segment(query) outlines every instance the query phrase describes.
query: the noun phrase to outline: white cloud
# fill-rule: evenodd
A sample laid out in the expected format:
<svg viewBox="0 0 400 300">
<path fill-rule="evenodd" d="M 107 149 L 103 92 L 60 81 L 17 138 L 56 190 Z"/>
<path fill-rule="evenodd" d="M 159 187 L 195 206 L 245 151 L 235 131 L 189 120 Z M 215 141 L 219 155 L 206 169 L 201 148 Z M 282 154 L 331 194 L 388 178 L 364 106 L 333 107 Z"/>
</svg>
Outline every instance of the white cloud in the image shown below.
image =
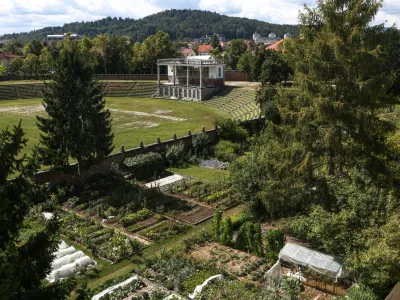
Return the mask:
<svg viewBox="0 0 400 300">
<path fill-rule="evenodd" d="M 66 23 L 78 21 L 89 21 L 104 18 L 105 16 L 139 18 L 170 8 L 179 8 L 198 9 L 214 11 L 224 14 L 257 19 L 279 24 L 297 24 L 299 10 L 304 3 L 313 6 L 316 0 L 208 0 L 67 0 L 63 1 L 57 0 L 0 0 L 0 34 L 27 31 L 38 29 L 48 26 L 60 26 Z M 390 26 L 394 23 L 400 24 L 400 0 L 386 0 L 381 10 L 374 21 L 375 24 L 386 22 L 386 26 Z"/>
</svg>

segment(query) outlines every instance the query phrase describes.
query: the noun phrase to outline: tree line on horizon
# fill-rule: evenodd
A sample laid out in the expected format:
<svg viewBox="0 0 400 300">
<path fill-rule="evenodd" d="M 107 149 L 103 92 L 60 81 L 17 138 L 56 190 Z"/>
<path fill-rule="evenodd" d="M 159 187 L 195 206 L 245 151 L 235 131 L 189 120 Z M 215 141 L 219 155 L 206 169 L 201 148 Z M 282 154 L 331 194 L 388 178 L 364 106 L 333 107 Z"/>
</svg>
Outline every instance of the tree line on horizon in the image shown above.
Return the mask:
<svg viewBox="0 0 400 300">
<path fill-rule="evenodd" d="M 160 30 L 168 33 L 172 40 L 177 41 L 186 41 L 201 37 L 207 34 L 217 33 L 222 34 L 229 40 L 239 38 L 250 39 L 254 31 L 266 37 L 269 33 L 273 32 L 282 37 L 286 33 L 298 34 L 299 30 L 298 25 L 283 25 L 270 23 L 253 19 L 226 16 L 213 12 L 207 11 L 184 9 L 180 10 L 174 9 L 170 9 L 140 19 L 109 17 L 94 21 L 80 22 L 75 22 L 56 27 L 47 27 L 29 32 L 25 33 L 4 34 L 1 39 L 12 39 L 20 41 L 41 40 L 45 39 L 47 35 L 58 34 L 63 34 L 69 32 L 75 33 L 93 38 L 100 34 L 107 34 L 110 36 L 124 36 L 135 41 L 143 42 L 150 35 L 156 34 Z"/>
</svg>

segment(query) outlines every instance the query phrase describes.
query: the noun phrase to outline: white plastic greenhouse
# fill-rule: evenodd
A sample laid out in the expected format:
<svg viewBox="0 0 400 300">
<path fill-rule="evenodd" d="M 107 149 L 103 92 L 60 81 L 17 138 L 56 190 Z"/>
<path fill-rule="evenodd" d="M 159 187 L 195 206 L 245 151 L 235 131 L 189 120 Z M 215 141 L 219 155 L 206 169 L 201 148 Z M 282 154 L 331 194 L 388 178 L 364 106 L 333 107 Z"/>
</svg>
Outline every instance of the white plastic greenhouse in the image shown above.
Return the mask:
<svg viewBox="0 0 400 300">
<path fill-rule="evenodd" d="M 324 275 L 338 279 L 339 278 L 345 278 L 349 276 L 349 272 L 344 268 L 342 259 L 319 252 L 293 243 L 287 243 L 281 250 L 279 254 L 279 259 L 288 262 L 300 265 L 311 269 L 315 271 Z"/>
</svg>

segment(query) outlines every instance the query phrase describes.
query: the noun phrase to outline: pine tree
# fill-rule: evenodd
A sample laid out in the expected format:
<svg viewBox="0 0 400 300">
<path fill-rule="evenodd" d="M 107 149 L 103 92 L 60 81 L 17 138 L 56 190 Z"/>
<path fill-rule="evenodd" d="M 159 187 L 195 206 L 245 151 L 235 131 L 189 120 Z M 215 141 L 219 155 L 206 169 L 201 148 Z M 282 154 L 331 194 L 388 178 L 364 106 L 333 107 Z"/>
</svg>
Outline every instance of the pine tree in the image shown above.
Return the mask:
<svg viewBox="0 0 400 300">
<path fill-rule="evenodd" d="M 222 214 L 220 210 L 215 210 L 214 213 L 213 221 L 212 226 L 212 232 L 213 236 L 216 241 L 219 241 L 220 237 L 221 229 L 221 224 Z"/>
<path fill-rule="evenodd" d="M 42 282 L 46 274 L 50 271 L 53 254 L 57 247 L 56 233 L 59 225 L 56 217 L 45 223 L 43 229 L 30 234 L 29 239 L 20 241 L 20 233 L 24 226 L 24 221 L 31 208 L 40 201 L 45 201 L 43 191 L 34 184 L 34 175 L 39 167 L 37 149 L 33 151 L 32 157 L 20 156 L 21 151 L 26 144 L 26 140 L 20 123 L 11 132 L 7 129 L 0 133 L 0 235 L 0 299 L 7 299 L 17 298 L 22 299 L 51 298 L 56 295 L 55 299 L 63 299 L 72 289 L 71 281 L 60 284 L 43 287 Z M 19 174 L 12 180 L 8 180 L 8 176 Z"/>
<path fill-rule="evenodd" d="M 46 118 L 37 116 L 37 123 L 41 132 L 41 154 L 45 164 L 63 167 L 67 167 L 69 158 L 76 159 L 78 163 L 78 172 L 89 167 L 113 151 L 113 135 L 111 127 L 111 118 L 109 110 L 105 110 L 105 102 L 101 85 L 94 80 L 92 68 L 82 60 L 78 46 L 67 39 L 61 54 L 55 65 L 55 72 L 52 81 L 45 84 L 43 104 L 47 114 Z"/>
</svg>

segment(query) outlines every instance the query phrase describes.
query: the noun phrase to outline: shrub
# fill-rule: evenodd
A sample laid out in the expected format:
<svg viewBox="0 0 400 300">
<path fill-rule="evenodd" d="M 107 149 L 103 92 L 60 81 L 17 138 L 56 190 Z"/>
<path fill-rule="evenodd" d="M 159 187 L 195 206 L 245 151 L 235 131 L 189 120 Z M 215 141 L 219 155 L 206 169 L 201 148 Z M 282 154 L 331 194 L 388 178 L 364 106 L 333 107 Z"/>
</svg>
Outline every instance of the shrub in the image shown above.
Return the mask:
<svg viewBox="0 0 400 300">
<path fill-rule="evenodd" d="M 285 241 L 285 237 L 284 233 L 280 230 L 268 230 L 266 234 L 266 240 L 267 246 L 266 255 L 269 261 L 275 261 L 279 258 L 278 257 L 280 250 L 284 247 Z"/>
<path fill-rule="evenodd" d="M 205 133 L 201 133 L 194 136 L 192 141 L 194 152 L 196 157 L 203 158 L 207 157 L 209 153 L 209 147 L 210 141 L 208 137 Z"/>
<path fill-rule="evenodd" d="M 143 208 L 137 212 L 126 216 L 121 219 L 121 222 L 124 227 L 126 227 L 135 223 L 143 220 L 146 219 L 152 215 L 150 214 L 152 214 L 150 210 L 146 208 Z"/>
<path fill-rule="evenodd" d="M 130 172 L 134 174 L 137 179 L 145 179 L 160 173 L 164 170 L 165 166 L 164 165 L 164 160 L 160 153 L 151 152 L 146 154 L 142 154 L 137 156 L 125 159 L 124 164 Z"/>
<path fill-rule="evenodd" d="M 221 224 L 222 214 L 220 210 L 215 210 L 212 225 L 212 233 L 215 240 L 219 240 L 220 232 L 221 227 L 220 229 Z"/>
<path fill-rule="evenodd" d="M 220 238 L 219 240 L 221 244 L 226 245 L 230 244 L 232 240 L 233 235 L 231 218 L 229 216 L 225 218 L 224 218 L 221 224 L 220 234 Z"/>
<path fill-rule="evenodd" d="M 217 158 L 222 161 L 229 161 L 227 162 L 234 160 L 234 159 L 238 156 L 236 155 L 241 153 L 241 146 L 232 142 L 225 140 L 221 140 L 214 148 L 214 152 Z"/>
<path fill-rule="evenodd" d="M 168 161 L 169 166 L 177 167 L 181 166 L 185 164 L 187 160 L 187 156 L 184 150 L 184 146 L 182 142 L 181 143 L 172 145 L 173 146 L 167 147 L 166 157 L 167 163 Z"/>
<path fill-rule="evenodd" d="M 297 278 L 291 277 L 284 277 L 286 278 L 282 279 L 281 286 L 282 291 L 284 291 L 285 295 L 289 298 L 287 299 L 294 300 L 299 299 L 299 297 L 301 293 L 303 288 L 302 284 Z"/>
<path fill-rule="evenodd" d="M 360 286 L 356 285 L 353 284 L 348 291 L 348 292 L 347 296 L 349 300 L 377 300 L 378 298 L 373 292 L 371 289 L 365 286 L 361 285 Z"/>
<path fill-rule="evenodd" d="M 239 125 L 237 123 L 235 120 L 228 118 L 223 118 L 215 121 L 215 125 L 218 126 L 218 133 L 221 139 L 229 140 L 229 141 L 241 143 L 245 142 L 248 136 L 248 132 L 243 128 Z"/>
</svg>

